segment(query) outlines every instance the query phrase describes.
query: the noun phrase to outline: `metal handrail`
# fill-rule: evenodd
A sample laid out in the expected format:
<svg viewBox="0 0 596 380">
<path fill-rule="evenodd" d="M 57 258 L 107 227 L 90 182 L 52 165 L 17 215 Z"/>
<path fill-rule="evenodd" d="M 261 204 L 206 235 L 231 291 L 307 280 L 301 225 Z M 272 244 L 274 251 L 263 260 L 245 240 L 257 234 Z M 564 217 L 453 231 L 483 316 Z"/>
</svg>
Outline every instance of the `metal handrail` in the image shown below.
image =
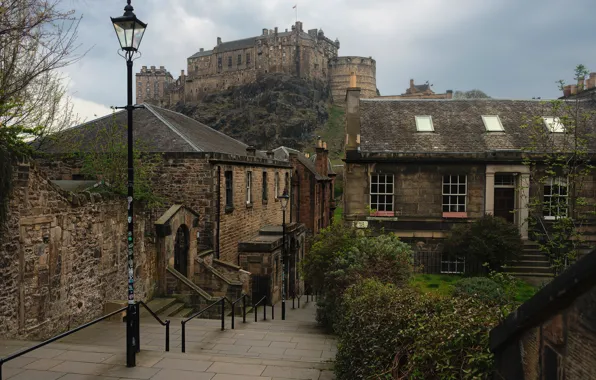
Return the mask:
<svg viewBox="0 0 596 380">
<path fill-rule="evenodd" d="M 187 318 L 187 319 L 181 321 L 182 328 L 181 335 L 181 349 L 184 354 L 185 350 L 185 324 L 191 320 L 197 317 L 217 304 L 221 304 L 221 330 L 223 331 L 225 327 L 225 305 L 226 299 L 229 303 L 229 301 L 226 297 L 222 297 L 216 301 L 205 308 Z"/>
<path fill-rule="evenodd" d="M 143 306 L 161 325 L 166 327 L 165 346 L 165 351 L 169 353 L 170 343 L 170 320 L 166 320 L 164 323 L 157 315 L 157 314 L 152 311 L 143 301 L 136 302 Z M 137 346 L 139 351 L 140 349 L 140 334 L 139 334 Z"/>
<path fill-rule="evenodd" d="M 258 321 L 257 317 L 258 307 L 262 302 L 263 304 L 264 316 L 264 320 L 266 320 L 266 310 L 267 296 L 263 296 L 260 300 L 253 305 L 254 314 L 256 323 Z M 272 311 L 273 309 L 273 304 L 272 306 Z"/>
<path fill-rule="evenodd" d="M 234 301 L 233 302 L 227 299 L 227 296 L 226 299 L 230 304 L 232 309 L 231 322 L 231 328 L 235 330 L 235 306 L 241 299 L 243 302 L 243 323 L 246 323 L 246 300 L 247 294 L 243 294 L 243 295 Z"/>
<path fill-rule="evenodd" d="M 2 365 L 7 362 L 49 344 L 72 334 L 106 319 L 128 309 L 128 305 L 122 308 L 103 316 L 99 318 L 68 331 L 64 333 L 58 335 L 36 345 L 25 349 L 0 359 L 0 380 L 2 380 Z"/>
</svg>

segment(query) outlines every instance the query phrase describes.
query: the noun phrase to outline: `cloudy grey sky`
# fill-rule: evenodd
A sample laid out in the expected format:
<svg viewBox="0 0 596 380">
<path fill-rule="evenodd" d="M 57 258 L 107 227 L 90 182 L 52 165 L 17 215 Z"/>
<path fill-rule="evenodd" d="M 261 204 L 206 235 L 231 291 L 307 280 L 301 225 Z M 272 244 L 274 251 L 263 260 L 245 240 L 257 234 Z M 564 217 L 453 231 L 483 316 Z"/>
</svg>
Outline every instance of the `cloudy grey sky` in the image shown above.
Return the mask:
<svg viewBox="0 0 596 380">
<path fill-rule="evenodd" d="M 554 98 L 560 96 L 555 82 L 560 78 L 572 83 L 574 66 L 581 63 L 596 72 L 596 1 L 589 0 L 168 0 L 132 0 L 138 18 L 150 24 L 141 45 L 142 57 L 135 61 L 135 73 L 143 65 L 165 66 L 176 78 L 182 69 L 186 69 L 186 58 L 202 48 L 212 49 L 218 36 L 226 41 L 258 35 L 263 28 L 290 28 L 295 20 L 293 5 L 298 4 L 298 19 L 303 22 L 305 29 L 321 28 L 330 39 L 339 38 L 341 44 L 340 55 L 372 56 L 377 61 L 377 86 L 383 95 L 404 93 L 411 77 L 418 83 L 431 82 L 435 91 L 480 89 L 495 98 Z M 117 55 L 118 44 L 109 16 L 121 16 L 126 1 L 122 0 L 65 0 L 64 5 L 75 8 L 83 17 L 79 32 L 79 41 L 89 52 L 82 61 L 66 69 L 71 81 L 71 90 L 77 111 L 85 118 L 110 112 L 105 106 L 124 105 L 126 98 L 126 70 L 124 60 Z"/>
</svg>

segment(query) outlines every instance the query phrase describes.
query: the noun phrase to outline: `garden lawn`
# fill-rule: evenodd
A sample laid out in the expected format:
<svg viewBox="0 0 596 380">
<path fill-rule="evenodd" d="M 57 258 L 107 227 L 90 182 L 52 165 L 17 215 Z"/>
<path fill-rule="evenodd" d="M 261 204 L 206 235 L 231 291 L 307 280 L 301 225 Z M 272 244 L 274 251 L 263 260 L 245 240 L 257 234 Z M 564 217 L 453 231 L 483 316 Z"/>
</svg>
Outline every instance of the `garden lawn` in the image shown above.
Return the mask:
<svg viewBox="0 0 596 380">
<path fill-rule="evenodd" d="M 445 296 L 451 296 L 453 289 L 455 283 L 463 277 L 458 275 L 434 274 L 415 274 L 411 281 L 411 285 L 415 288 L 423 292 L 427 292 L 436 293 Z M 516 294 L 516 301 L 522 303 L 526 301 L 536 293 L 537 289 L 531 285 L 521 280 L 520 279 Z"/>
<path fill-rule="evenodd" d="M 341 207 L 337 207 L 334 211 L 334 222 L 341 222 L 343 217 L 343 210 Z"/>
</svg>

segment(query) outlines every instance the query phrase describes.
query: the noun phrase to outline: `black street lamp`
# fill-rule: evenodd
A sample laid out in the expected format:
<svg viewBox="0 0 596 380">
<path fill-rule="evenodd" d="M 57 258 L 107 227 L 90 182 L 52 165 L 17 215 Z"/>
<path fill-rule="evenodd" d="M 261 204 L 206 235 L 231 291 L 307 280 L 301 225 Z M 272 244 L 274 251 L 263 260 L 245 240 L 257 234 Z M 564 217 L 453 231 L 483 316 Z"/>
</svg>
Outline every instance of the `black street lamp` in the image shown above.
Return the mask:
<svg viewBox="0 0 596 380">
<path fill-rule="evenodd" d="M 133 89 L 132 80 L 133 56 L 137 52 L 144 34 L 147 24 L 139 21 L 133 12 L 131 0 L 127 0 L 123 16 L 111 19 L 119 41 L 127 66 L 127 107 L 116 107 L 128 110 L 128 125 L 127 129 L 128 135 L 128 195 L 127 199 L 128 209 L 127 221 L 128 225 L 127 240 L 128 258 L 127 262 L 128 284 L 128 305 L 126 323 L 127 346 L 126 355 L 127 367 L 134 367 L 136 363 L 136 354 L 139 348 L 139 313 L 138 306 L 135 302 L 134 291 L 134 245 L 133 204 L 134 168 L 133 159 L 133 109 L 138 108 L 133 105 L 132 93 Z"/>
<path fill-rule="evenodd" d="M 286 230 L 285 215 L 287 206 L 289 199 L 288 191 L 287 186 L 284 190 L 282 195 L 278 196 L 278 198 L 280 201 L 282 209 L 282 237 L 283 241 L 282 250 L 282 320 L 285 320 L 286 310 L 285 306 L 286 292 L 286 261 L 287 257 L 286 246 Z"/>
</svg>

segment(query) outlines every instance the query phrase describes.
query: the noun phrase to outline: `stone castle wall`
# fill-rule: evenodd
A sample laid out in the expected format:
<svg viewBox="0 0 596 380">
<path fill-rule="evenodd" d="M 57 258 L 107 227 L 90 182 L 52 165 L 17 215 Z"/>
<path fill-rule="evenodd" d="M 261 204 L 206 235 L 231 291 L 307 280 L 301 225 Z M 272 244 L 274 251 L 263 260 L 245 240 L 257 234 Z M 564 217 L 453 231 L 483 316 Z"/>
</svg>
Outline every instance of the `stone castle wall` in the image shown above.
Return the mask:
<svg viewBox="0 0 596 380">
<path fill-rule="evenodd" d="M 329 83 L 334 103 L 344 103 L 347 89 L 350 85 L 350 77 L 354 72 L 357 82 L 357 87 L 361 88 L 361 98 L 373 98 L 377 96 L 376 75 L 376 61 L 370 58 L 351 56 L 339 57 L 335 58 L 330 61 L 330 74 Z"/>
<path fill-rule="evenodd" d="M 271 73 L 284 73 L 307 79 L 328 81 L 328 68 L 330 60 L 336 57 L 339 47 L 339 41 L 334 42 L 327 38 L 322 31 L 310 30 L 306 34 L 302 29 L 302 22 L 297 22 L 292 31 L 281 32 L 264 29 L 262 35 L 247 39 L 223 43 L 218 38 L 218 44 L 211 51 L 202 51 L 187 59 L 188 75 L 185 85 L 185 93 L 186 101 L 197 101 L 206 94 L 224 90 L 233 86 L 255 82 L 259 75 Z"/>
<path fill-rule="evenodd" d="M 16 166 L 14 188 L 9 207 L 9 222 L 0 235 L 0 326 L 0 337 L 45 338 L 79 325 L 103 314 L 105 300 L 126 300 L 127 290 L 126 258 L 126 204 L 124 199 L 117 197 L 108 197 L 97 194 L 73 194 L 57 188 L 32 165 L 27 163 Z M 144 216 L 139 214 L 135 228 L 136 241 L 135 258 L 136 295 L 138 300 L 145 300 L 151 297 L 155 286 L 155 248 L 150 240 L 144 240 L 146 226 Z"/>
</svg>

